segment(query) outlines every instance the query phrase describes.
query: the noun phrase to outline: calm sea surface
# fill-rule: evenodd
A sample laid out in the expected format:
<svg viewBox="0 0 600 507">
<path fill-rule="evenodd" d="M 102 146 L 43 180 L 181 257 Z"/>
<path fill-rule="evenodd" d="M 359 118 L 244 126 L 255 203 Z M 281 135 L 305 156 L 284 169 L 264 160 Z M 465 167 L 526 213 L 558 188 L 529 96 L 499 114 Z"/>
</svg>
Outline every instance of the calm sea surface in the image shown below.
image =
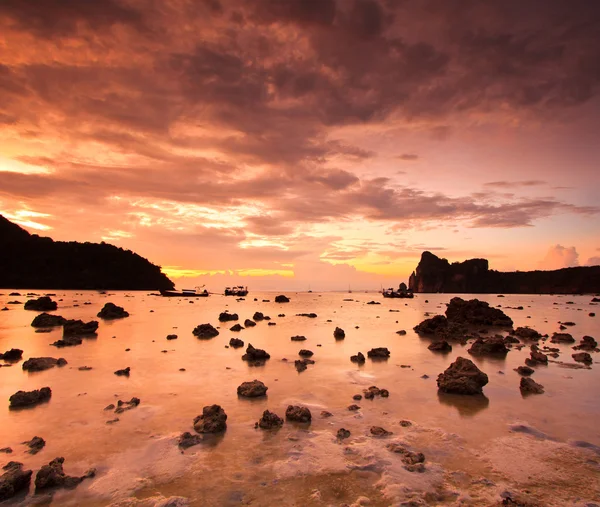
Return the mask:
<svg viewBox="0 0 600 507">
<path fill-rule="evenodd" d="M 545 394 L 522 398 L 516 367 L 523 364 L 529 348 L 510 351 L 505 360 L 473 358 L 467 352 L 468 346 L 455 345 L 452 352 L 443 356 L 426 349 L 430 341 L 418 337 L 411 329 L 429 314 L 443 313 L 452 294 L 421 294 L 412 300 L 386 300 L 376 293 L 288 293 L 290 304 L 274 304 L 275 293 L 252 293 L 243 301 L 219 295 L 196 299 L 162 298 L 139 292 L 108 293 L 60 291 L 53 298 L 60 305 L 55 313 L 67 318 L 101 321 L 97 338 L 83 340 L 83 345 L 59 349 L 49 345 L 62 336 L 62 328 L 39 334 L 29 325 L 37 313 L 6 302 L 28 298 L 11 296 L 4 289 L 0 302 L 10 310 L 0 313 L 0 353 L 14 347 L 24 349 L 23 359 L 42 356 L 65 357 L 67 366 L 36 373 L 23 372 L 20 363 L 0 369 L 0 448 L 10 446 L 15 452 L 0 455 L 0 466 L 14 459 L 35 471 L 55 457 L 64 456 L 66 474 L 77 475 L 94 466 L 99 473 L 73 490 L 56 492 L 53 497 L 19 496 L 13 503 L 41 503 L 56 505 L 155 505 L 161 497 L 183 496 L 194 506 L 277 505 L 399 505 L 412 499 L 415 505 L 496 505 L 502 492 L 525 493 L 542 506 L 583 505 L 600 500 L 600 366 L 595 353 L 592 369 L 571 369 L 555 362 L 537 368 L 532 378 L 545 386 Z M 558 331 L 559 320 L 577 323 L 568 330 L 578 342 L 585 334 L 600 340 L 600 317 L 590 317 L 600 306 L 590 306 L 591 296 L 477 295 L 494 306 L 500 304 L 517 326 L 531 326 L 543 334 Z M 483 397 L 439 396 L 435 378 L 458 356 L 470 357 L 490 378 Z M 228 416 L 226 433 L 181 452 L 176 443 L 180 433 L 193 430 L 193 418 L 208 404 L 221 404 Z M 289 404 L 309 406 L 313 416 L 310 426 L 287 423 L 278 431 L 264 431 L 253 428 L 266 408 L 283 417 Z M 28 410 L 8 411 L 8 398 L 16 391 L 46 387 L 53 389 L 50 402 Z M 425 473 L 406 471 L 399 455 L 385 448 L 393 441 L 425 454 Z M 264 367 L 249 367 L 241 358 L 245 349 L 225 348 L 232 336 L 272 354 Z M 238 312 L 241 324 L 258 310 L 273 318 L 238 333 L 229 331 L 234 322 L 218 323 L 220 311 Z M 269 387 L 266 399 L 238 399 L 237 385 L 257 378 Z M 375 347 L 387 347 L 391 352 L 390 360 L 355 365 L 349 356 Z M 95 316 L 108 300 L 125 308 L 131 317 L 107 322 Z M 218 337 L 201 341 L 191 334 L 194 327 L 205 322 L 221 327 Z M 142 404 L 118 416 L 103 408 L 136 395 Z M 312 349 L 316 363 L 300 374 L 293 368 L 300 349 Z M 390 390 L 390 397 L 356 401 L 351 398 L 373 385 Z M 33 457 L 21 443 L 37 435 L 46 439 L 46 447 Z M 573 363 L 570 345 L 551 345 L 562 349 L 558 361 Z M 374 424 L 394 433 L 377 439 L 369 431 Z M 346 331 L 346 340 L 336 342 L 332 332 L 337 325 Z M 342 426 L 352 433 L 341 444 L 334 436 Z M 118 377 L 112 372 L 130 366 L 131 377 Z M 306 335 L 305 342 L 290 341 L 292 335 Z M 315 320 L 295 315 L 315 311 Z M 353 402 L 362 407 L 356 412 L 346 410 Z M 166 341 L 167 334 L 178 334 L 177 340 Z M 412 421 L 412 426 L 402 427 L 400 420 Z M 323 409 L 334 416 L 321 418 Z M 366 305 L 373 299 L 381 305 Z"/>
</svg>

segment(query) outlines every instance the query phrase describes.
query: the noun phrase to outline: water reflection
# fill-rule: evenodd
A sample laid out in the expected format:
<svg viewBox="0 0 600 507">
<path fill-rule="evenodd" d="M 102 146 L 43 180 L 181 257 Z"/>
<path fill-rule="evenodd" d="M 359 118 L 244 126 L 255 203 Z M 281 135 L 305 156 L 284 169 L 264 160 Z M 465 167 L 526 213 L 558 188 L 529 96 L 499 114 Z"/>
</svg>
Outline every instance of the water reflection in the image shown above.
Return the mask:
<svg viewBox="0 0 600 507">
<path fill-rule="evenodd" d="M 461 417 L 471 417 L 488 408 L 489 404 L 489 399 L 484 395 L 462 395 L 446 393 L 438 391 L 438 401 L 443 405 L 455 407 L 458 411 Z"/>
</svg>

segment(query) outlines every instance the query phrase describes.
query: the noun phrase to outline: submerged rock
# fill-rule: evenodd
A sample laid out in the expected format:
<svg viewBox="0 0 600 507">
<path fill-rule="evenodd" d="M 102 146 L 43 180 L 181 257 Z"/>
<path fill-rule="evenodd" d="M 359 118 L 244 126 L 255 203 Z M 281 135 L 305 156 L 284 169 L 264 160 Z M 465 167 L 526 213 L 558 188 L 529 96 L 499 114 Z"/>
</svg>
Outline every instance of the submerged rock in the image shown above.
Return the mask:
<svg viewBox="0 0 600 507">
<path fill-rule="evenodd" d="M 336 327 L 333 334 L 335 339 L 337 340 L 341 340 L 345 338 L 345 334 L 344 330 L 338 327 Z"/>
<path fill-rule="evenodd" d="M 130 375 L 130 367 L 126 367 L 125 369 L 118 370 L 114 372 L 115 375 L 120 376 L 125 376 L 129 377 Z"/>
<path fill-rule="evenodd" d="M 221 322 L 235 321 L 239 320 L 238 314 L 234 313 L 235 314 L 231 314 L 226 311 L 221 313 L 220 312 L 219 319 L 217 319 Z"/>
<path fill-rule="evenodd" d="M 125 318 L 129 316 L 128 312 L 124 310 L 124 308 L 116 305 L 110 302 L 107 302 L 97 315 L 99 317 L 106 320 L 112 320 L 116 319 Z"/>
<path fill-rule="evenodd" d="M 202 415 L 197 416 L 194 420 L 194 429 L 199 433 L 220 433 L 226 430 L 227 424 L 226 426 L 227 415 L 221 406 L 214 404 L 216 405 L 204 406 Z"/>
<path fill-rule="evenodd" d="M 32 406 L 42 403 L 50 399 L 52 393 L 50 387 L 44 387 L 38 390 L 28 391 L 19 391 L 12 395 L 9 399 L 10 404 L 9 408 L 18 408 Z"/>
<path fill-rule="evenodd" d="M 182 449 L 186 449 L 199 444 L 203 442 L 203 437 L 200 435 L 193 435 L 188 432 L 184 432 L 179 436 L 178 441 L 178 446 Z"/>
<path fill-rule="evenodd" d="M 360 364 L 365 363 L 365 356 L 360 352 L 357 353 L 357 354 L 350 357 L 350 360 L 353 362 L 358 363 Z"/>
<path fill-rule="evenodd" d="M 480 370 L 477 367 L 473 362 L 466 358 L 458 357 L 445 371 L 438 376 L 437 381 L 439 390 L 447 393 L 462 394 L 467 395 L 482 394 L 482 389 L 488 382 L 488 376 Z"/>
<path fill-rule="evenodd" d="M 81 320 L 66 320 L 63 326 L 63 337 L 74 336 L 88 336 L 95 335 L 99 325 L 98 321 L 93 321 L 85 322 Z"/>
<path fill-rule="evenodd" d="M 267 392 L 268 388 L 264 383 L 256 379 L 250 382 L 244 382 L 237 388 L 237 392 L 238 396 L 247 397 L 258 397 L 265 396 Z"/>
<path fill-rule="evenodd" d="M 67 364 L 67 361 L 63 358 L 58 359 L 50 357 L 42 357 L 38 358 L 31 358 L 24 362 L 22 366 L 23 370 L 33 372 L 37 372 L 46 370 L 52 368 L 56 366 L 63 366 Z"/>
<path fill-rule="evenodd" d="M 468 352 L 473 355 L 481 355 L 502 356 L 507 354 L 510 350 L 505 345 L 503 337 L 500 336 L 496 337 L 492 337 L 484 339 L 479 337 L 472 345 Z"/>
<path fill-rule="evenodd" d="M 201 324 L 196 327 L 192 332 L 193 335 L 200 339 L 207 339 L 212 338 L 218 335 L 219 331 L 210 324 L 206 323 L 207 324 Z"/>
<path fill-rule="evenodd" d="M 56 310 L 58 306 L 57 303 L 47 296 L 43 296 L 36 299 L 26 301 L 24 305 L 24 309 L 29 310 L 46 312 L 47 311 L 52 311 Z"/>
<path fill-rule="evenodd" d="M 23 350 L 14 348 L 4 353 L 0 353 L 0 359 L 4 360 L 5 361 L 18 361 L 22 358 Z"/>
<path fill-rule="evenodd" d="M 256 326 L 256 322 L 252 321 L 254 320 L 247 319 L 244 321 L 244 325 L 247 329 L 247 327 L 252 327 Z"/>
<path fill-rule="evenodd" d="M 38 328 L 51 327 L 55 327 L 63 325 L 67 320 L 61 316 L 45 313 L 41 313 L 34 318 L 31 324 L 32 327 Z"/>
<path fill-rule="evenodd" d="M 230 331 L 235 332 L 239 332 L 244 329 L 239 323 L 237 324 L 236 324 L 230 328 Z"/>
<path fill-rule="evenodd" d="M 592 358 L 590 354 L 586 352 L 578 352 L 580 353 L 576 353 L 572 354 L 572 357 L 575 361 L 585 363 L 591 363 L 593 362 Z"/>
<path fill-rule="evenodd" d="M 373 436 L 378 437 L 385 437 L 393 434 L 392 432 L 388 431 L 381 427 L 377 426 L 373 426 L 370 428 L 370 432 Z"/>
<path fill-rule="evenodd" d="M 255 428 L 256 427 L 267 430 L 276 429 L 281 427 L 284 423 L 283 419 L 276 414 L 267 410 L 265 410 L 262 415 L 261 419 L 255 424 Z"/>
<path fill-rule="evenodd" d="M 283 295 L 279 295 L 275 297 L 275 302 L 278 303 L 286 303 L 290 302 L 290 300 L 287 296 Z"/>
<path fill-rule="evenodd" d="M 391 443 L 386 446 L 391 452 L 402 455 L 402 460 L 405 469 L 411 472 L 425 472 L 424 464 L 425 458 L 424 453 L 411 451 L 401 444 L 397 443 Z"/>
<path fill-rule="evenodd" d="M 289 405 L 286 410 L 286 419 L 293 421 L 298 422 L 306 423 L 311 421 L 312 417 L 310 410 L 306 407 L 301 406 Z"/>
<path fill-rule="evenodd" d="M 254 348 L 250 343 L 246 350 L 246 354 L 242 355 L 242 360 L 246 361 L 252 366 L 258 366 L 264 364 L 266 360 L 270 359 L 270 355 L 266 351 L 262 349 L 258 349 Z"/>
<path fill-rule="evenodd" d="M 132 397 L 130 401 L 125 401 L 119 400 L 117 404 L 117 408 L 115 409 L 115 413 L 119 414 L 132 409 L 136 407 L 141 403 L 140 399 L 136 397 Z"/>
<path fill-rule="evenodd" d="M 379 358 L 386 359 L 390 357 L 390 352 L 387 348 L 383 347 L 377 347 L 379 348 L 374 348 L 369 351 L 368 350 L 367 356 L 370 358 Z"/>
<path fill-rule="evenodd" d="M 431 343 L 428 347 L 428 349 L 437 352 L 448 352 L 452 351 L 452 346 L 445 340 L 439 340 Z"/>
<path fill-rule="evenodd" d="M 305 341 L 307 338 L 304 336 L 301 335 L 291 336 L 291 341 Z"/>
<path fill-rule="evenodd" d="M 257 322 L 260 321 L 264 320 L 264 314 L 261 312 L 257 312 L 259 311 L 255 312 L 253 316 L 253 320 Z"/>
<path fill-rule="evenodd" d="M 43 449 L 46 444 L 45 440 L 43 438 L 36 436 L 34 436 L 30 441 L 26 441 L 22 443 L 28 446 L 30 450 L 26 452 L 34 455 L 36 454 Z"/>
<path fill-rule="evenodd" d="M 65 488 L 72 488 L 76 486 L 85 479 L 94 477 L 96 472 L 95 469 L 90 469 L 82 477 L 68 476 L 64 473 L 63 467 L 64 459 L 65 458 L 59 457 L 51 461 L 48 465 L 44 465 L 37 473 L 35 481 L 36 492 L 44 489 L 64 487 Z"/>
<path fill-rule="evenodd" d="M 528 366 L 520 366 L 515 369 L 517 373 L 523 376 L 528 376 L 532 375 L 535 371 L 534 369 Z"/>
<path fill-rule="evenodd" d="M 83 340 L 81 338 L 77 337 L 64 337 L 64 338 L 56 341 L 50 344 L 59 348 L 72 346 L 76 346 L 82 344 Z"/>
<path fill-rule="evenodd" d="M 240 340 L 242 339 L 235 338 L 231 338 L 229 342 L 229 345 L 233 348 L 239 348 L 244 346 L 244 341 Z"/>
<path fill-rule="evenodd" d="M 573 343 L 576 341 L 575 340 L 571 334 L 567 333 L 554 333 L 550 340 L 553 343 Z"/>
<path fill-rule="evenodd" d="M 21 491 L 29 488 L 33 471 L 31 470 L 23 470 L 23 464 L 15 461 L 11 461 L 3 467 L 4 473 L 0 477 L 0 502 L 11 498 Z"/>
<path fill-rule="evenodd" d="M 306 358 L 304 358 L 300 360 L 295 360 L 294 365 L 295 363 L 295 367 L 298 372 L 301 372 L 307 369 L 307 365 L 316 363 L 314 362 L 316 361 Z"/>
<path fill-rule="evenodd" d="M 346 439 L 350 437 L 351 435 L 350 431 L 345 429 L 346 428 L 341 428 L 337 431 L 336 435 L 336 438 L 340 440 Z"/>
<path fill-rule="evenodd" d="M 544 387 L 540 384 L 536 382 L 532 379 L 528 377 L 521 377 L 520 382 L 520 389 L 521 393 L 526 394 L 540 394 L 544 393 Z"/>
</svg>

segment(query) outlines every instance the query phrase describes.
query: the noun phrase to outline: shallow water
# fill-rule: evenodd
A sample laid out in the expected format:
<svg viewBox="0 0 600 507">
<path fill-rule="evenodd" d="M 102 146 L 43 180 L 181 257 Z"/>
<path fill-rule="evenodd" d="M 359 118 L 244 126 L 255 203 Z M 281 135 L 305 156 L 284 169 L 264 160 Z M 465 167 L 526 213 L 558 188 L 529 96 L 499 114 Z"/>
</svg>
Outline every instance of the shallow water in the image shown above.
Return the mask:
<svg viewBox="0 0 600 507">
<path fill-rule="evenodd" d="M 0 448 L 10 446 L 13 454 L 0 454 L 0 466 L 13 459 L 35 470 L 57 456 L 65 456 L 65 472 L 75 475 L 95 466 L 99 474 L 70 491 L 57 491 L 53 497 L 21 496 L 15 502 L 67 505 L 156 505 L 161 497 L 184 496 L 194 505 L 399 505 L 408 499 L 428 505 L 496 505 L 503 491 L 528 492 L 529 498 L 543 505 L 579 505 L 600 500 L 600 398 L 598 394 L 600 375 L 596 357 L 591 369 L 567 369 L 556 363 L 537 368 L 532 378 L 545 386 L 546 394 L 522 398 L 516 369 L 528 355 L 528 348 L 513 350 L 502 360 L 472 358 L 460 344 L 448 355 L 428 351 L 429 340 L 420 338 L 411 330 L 426 314 L 443 313 L 451 294 L 421 294 L 412 300 L 387 300 L 375 293 L 288 293 L 291 303 L 275 304 L 275 293 L 251 293 L 243 302 L 219 295 L 197 299 L 163 298 L 137 292 L 109 293 L 59 291 L 53 299 L 60 301 L 56 313 L 68 318 L 97 319 L 96 314 L 108 300 L 126 308 L 131 317 L 114 321 L 101 321 L 97 338 L 85 338 L 82 345 L 59 349 L 48 345 L 61 337 L 62 328 L 39 334 L 29 325 L 37 312 L 25 311 L 22 305 L 8 305 L 9 311 L 0 312 L 0 351 L 21 347 L 24 359 L 43 356 L 65 357 L 69 365 L 37 373 L 24 372 L 20 364 L 0 369 L 0 398 L 6 401 L 0 413 Z M 495 306 L 524 306 L 524 310 L 504 309 L 517 326 L 531 326 L 543 334 L 558 331 L 559 321 L 574 321 L 577 325 L 567 330 L 579 341 L 584 334 L 600 339 L 600 317 L 589 317 L 591 296 L 476 296 Z M 436 376 L 458 356 L 470 357 L 490 378 L 483 397 L 442 396 L 437 393 Z M 201 413 L 203 405 L 220 404 L 228 414 L 227 431 L 181 453 L 176 438 L 184 431 L 193 431 L 193 418 Z M 218 327 L 218 314 L 225 309 L 239 314 L 241 323 L 256 311 L 272 316 L 273 327 L 265 321 L 238 333 L 228 331 L 234 322 L 221 324 L 219 337 L 201 341 L 191 334 L 196 325 L 209 322 Z M 253 428 L 265 408 L 283 416 L 289 403 L 308 406 L 314 416 L 309 426 L 286 423 L 280 431 L 266 432 Z M 50 385 L 53 393 L 50 402 L 31 409 L 9 412 L 7 399 L 17 390 L 31 390 Z M 398 456 L 385 449 L 389 442 L 402 442 L 426 455 L 425 473 L 407 472 Z M 268 351 L 272 357 L 263 367 L 249 367 L 241 358 L 245 350 L 224 347 L 234 336 Z M 269 388 L 266 399 L 239 399 L 235 391 L 240 382 L 261 379 Z M 390 348 L 390 360 L 357 366 L 349 361 L 349 356 L 379 346 Z M 141 405 L 118 416 L 103 410 L 108 404 L 139 396 Z M 372 385 L 390 390 L 390 398 L 354 401 L 351 397 Z M 292 364 L 301 348 L 313 350 L 316 363 L 300 374 Z M 36 435 L 46 439 L 46 447 L 33 457 L 21 443 Z M 375 424 L 394 433 L 386 438 L 373 438 L 368 430 Z M 562 350 L 558 360 L 572 363 L 570 346 L 552 344 Z M 351 431 L 351 437 L 340 444 L 334 436 L 341 426 Z M 15 299 L 24 302 L 28 298 L 9 296 L 6 289 L 0 297 L 0 308 Z M 346 331 L 345 341 L 335 341 L 332 332 L 337 325 Z M 114 370 L 131 367 L 130 378 L 114 376 Z M 305 311 L 318 313 L 316 320 L 295 315 Z M 306 342 L 292 342 L 291 335 L 306 335 Z M 346 410 L 353 402 L 362 407 L 357 413 Z M 320 418 L 321 410 L 331 411 L 334 417 Z M 167 342 L 166 335 L 175 333 L 179 339 Z M 401 427 L 402 419 L 411 420 L 413 426 Z M 113 424 L 105 423 L 116 416 L 121 420 Z M 381 301 L 381 305 L 366 305 L 371 300 Z M 94 368 L 89 371 L 77 370 L 83 365 Z"/>
</svg>

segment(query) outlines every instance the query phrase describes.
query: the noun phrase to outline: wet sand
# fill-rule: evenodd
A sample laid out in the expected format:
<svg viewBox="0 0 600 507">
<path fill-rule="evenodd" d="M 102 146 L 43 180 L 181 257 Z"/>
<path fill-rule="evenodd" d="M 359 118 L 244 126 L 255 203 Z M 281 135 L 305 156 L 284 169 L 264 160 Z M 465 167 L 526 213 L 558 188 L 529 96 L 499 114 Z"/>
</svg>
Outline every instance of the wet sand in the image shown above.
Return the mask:
<svg viewBox="0 0 600 507">
<path fill-rule="evenodd" d="M 519 389 L 520 376 L 514 370 L 529 354 L 528 348 L 510 351 L 505 360 L 470 357 L 465 346 L 455 344 L 448 355 L 427 350 L 430 340 L 418 337 L 411 329 L 429 314 L 443 313 L 452 294 L 422 294 L 411 300 L 387 300 L 375 293 L 288 293 L 291 303 L 274 304 L 275 293 L 252 293 L 242 301 L 219 295 L 191 300 L 150 296 L 146 293 L 109 293 L 56 291 L 57 313 L 66 318 L 101 320 L 97 338 L 84 338 L 82 345 L 58 349 L 48 345 L 62 337 L 62 328 L 39 334 L 29 325 L 37 313 L 6 302 L 28 298 L 11 296 L 4 289 L 0 304 L 11 310 L 0 313 L 0 353 L 14 347 L 24 350 L 23 359 L 46 356 L 67 358 L 68 365 L 36 373 L 23 372 L 20 362 L 0 370 L 0 398 L 6 401 L 0 416 L 0 448 L 10 446 L 13 454 L 0 454 L 0 466 L 13 459 L 36 471 L 57 456 L 64 456 L 66 473 L 79 476 L 93 466 L 98 474 L 72 490 L 58 490 L 50 501 L 54 505 L 157 505 L 161 497 L 182 496 L 192 505 L 398 505 L 411 500 L 416 505 L 498 505 L 502 493 L 524 494 L 535 505 L 581 505 L 600 501 L 600 405 L 597 354 L 590 369 L 567 369 L 556 363 L 538 367 L 531 378 L 545 386 L 545 394 L 523 398 Z M 584 334 L 600 339 L 600 318 L 587 315 L 599 308 L 590 304 L 592 296 L 478 296 L 494 306 L 501 304 L 516 326 L 530 326 L 544 334 L 559 331 L 559 320 L 577 323 L 568 330 L 578 342 Z M 437 394 L 436 378 L 457 356 L 469 357 L 490 377 L 482 397 Z M 226 431 L 182 452 L 176 440 L 183 431 L 193 432 L 193 420 L 206 405 L 220 404 L 228 415 Z M 310 426 L 286 422 L 278 432 L 253 428 L 266 408 L 283 417 L 288 404 L 309 406 L 313 416 Z M 30 409 L 9 412 L 8 399 L 15 391 L 36 389 L 49 385 L 53 392 L 50 402 Z M 225 348 L 232 336 L 270 352 L 271 358 L 264 366 L 252 367 L 240 359 L 246 349 Z M 399 455 L 385 448 L 390 442 L 399 442 L 426 456 L 424 473 L 406 471 Z M 272 317 L 273 327 L 265 321 L 236 333 L 228 330 L 236 322 L 218 323 L 220 311 L 238 312 L 241 324 L 258 310 Z M 267 398 L 238 399 L 237 385 L 257 378 L 268 386 Z M 368 361 L 362 366 L 350 362 L 350 355 L 385 346 L 392 352 L 388 361 Z M 124 307 L 131 316 L 110 322 L 97 319 L 96 314 L 108 300 Z M 139 397 L 141 405 L 120 415 L 103 410 L 108 404 Z M 372 385 L 390 390 L 390 397 L 356 401 L 352 397 Z M 191 331 L 202 322 L 219 326 L 220 334 L 209 340 L 198 340 Z M 300 348 L 313 350 L 315 363 L 299 374 L 294 367 Z M 46 447 L 34 456 L 20 443 L 36 435 L 46 439 Z M 551 345 L 562 349 L 558 360 L 573 364 L 571 345 Z M 372 437 L 370 426 L 380 426 L 393 433 L 387 437 Z M 337 342 L 332 334 L 337 325 L 345 330 L 346 338 Z M 343 426 L 352 436 L 340 442 L 335 433 Z M 31 493 L 10 502 L 37 503 Z M 117 376 L 112 372 L 130 366 L 130 378 Z M 293 335 L 306 335 L 306 342 L 290 341 Z M 353 413 L 346 408 L 354 402 L 362 408 Z M 295 315 L 316 312 L 315 320 Z M 321 419 L 322 409 L 334 416 Z M 178 334 L 177 340 L 166 340 L 168 334 Z M 523 306 L 523 311 L 504 308 Z M 381 305 L 366 305 L 373 299 Z"/>
</svg>

